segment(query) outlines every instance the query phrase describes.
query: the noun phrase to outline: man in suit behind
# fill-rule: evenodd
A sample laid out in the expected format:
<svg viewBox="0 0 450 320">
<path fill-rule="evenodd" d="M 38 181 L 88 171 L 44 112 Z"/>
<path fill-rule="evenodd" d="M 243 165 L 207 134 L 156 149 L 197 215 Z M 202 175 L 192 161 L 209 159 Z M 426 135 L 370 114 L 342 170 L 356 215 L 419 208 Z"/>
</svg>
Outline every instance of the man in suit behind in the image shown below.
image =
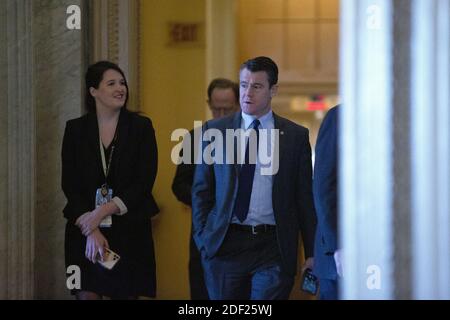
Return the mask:
<svg viewBox="0 0 450 320">
<path fill-rule="evenodd" d="M 254 150 L 258 148 L 247 147 L 245 154 L 246 161 L 241 165 L 233 161 L 217 161 L 211 164 L 203 159 L 202 163 L 196 166 L 192 196 L 194 238 L 202 256 L 208 293 L 211 299 L 287 299 L 292 289 L 297 268 L 298 237 L 301 230 L 306 260 L 304 268 L 313 266 L 313 247 L 315 227 L 315 214 L 313 205 L 311 151 L 307 129 L 274 114 L 271 108 L 271 99 L 277 93 L 278 67 L 269 57 L 258 57 L 245 62 L 240 68 L 240 102 L 242 111 L 221 119 L 208 121 L 204 126 L 204 130 L 214 129 L 223 135 L 223 154 L 226 154 L 228 144 L 233 143 L 226 133 L 228 129 L 254 130 L 259 142 L 259 150 L 264 149 L 264 141 L 272 156 L 272 162 L 277 157 L 279 165 L 272 175 L 262 175 L 264 165 L 259 156 L 256 162 L 249 163 L 248 158 L 255 158 Z M 274 144 L 258 137 L 264 132 L 260 129 L 267 129 L 270 135 L 277 135 L 273 129 L 278 130 L 279 142 Z M 209 144 L 204 142 L 203 149 Z"/>
<path fill-rule="evenodd" d="M 319 277 L 320 289 L 319 299 L 334 300 L 338 298 L 338 289 L 337 284 L 338 276 L 341 276 L 341 251 L 338 246 L 337 227 L 337 187 L 338 179 L 337 175 L 338 165 L 338 111 L 340 107 L 337 106 L 329 110 L 320 128 L 316 146 L 313 189 L 315 206 L 317 215 L 317 224 L 314 254 L 315 258 L 314 273 Z"/>
<path fill-rule="evenodd" d="M 238 84 L 230 80 L 222 78 L 217 78 L 212 80 L 207 89 L 208 99 L 208 104 L 214 119 L 228 115 L 239 110 L 239 88 Z M 177 199 L 191 208 L 192 202 L 192 190 L 193 178 L 195 170 L 194 155 L 194 130 L 190 130 L 191 154 L 191 163 L 180 163 L 177 167 L 176 173 L 172 185 L 172 190 Z M 195 244 L 193 237 L 192 228 L 191 229 L 191 235 L 189 253 L 189 277 L 191 300 L 208 300 L 208 295 L 204 281 L 204 277 L 200 254 Z M 182 150 L 180 156 L 183 157 Z"/>
</svg>

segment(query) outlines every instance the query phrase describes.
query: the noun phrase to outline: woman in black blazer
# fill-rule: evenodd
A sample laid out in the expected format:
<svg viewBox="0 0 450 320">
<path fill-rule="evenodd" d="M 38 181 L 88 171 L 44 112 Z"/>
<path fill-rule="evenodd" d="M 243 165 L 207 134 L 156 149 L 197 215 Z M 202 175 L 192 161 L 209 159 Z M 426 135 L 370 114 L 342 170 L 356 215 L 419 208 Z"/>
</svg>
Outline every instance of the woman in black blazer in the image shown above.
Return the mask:
<svg viewBox="0 0 450 320">
<path fill-rule="evenodd" d="M 89 67 L 86 76 L 86 100 L 87 114 L 79 118 L 67 121 L 62 148 L 62 187 L 67 199 L 63 214 L 67 220 L 65 236 L 65 251 L 66 267 L 75 265 L 81 269 L 81 287 L 71 291 L 79 299 L 100 299 L 105 296 L 115 299 L 132 299 L 140 296 L 155 297 L 156 290 L 155 260 L 151 226 L 151 217 L 160 211 L 151 193 L 157 172 L 157 147 L 154 130 L 150 119 L 127 110 L 128 88 L 124 74 L 118 66 L 110 62 L 102 61 Z M 107 258 L 106 247 L 121 256 L 119 260 L 111 270 L 101 265 L 100 261 Z"/>
</svg>

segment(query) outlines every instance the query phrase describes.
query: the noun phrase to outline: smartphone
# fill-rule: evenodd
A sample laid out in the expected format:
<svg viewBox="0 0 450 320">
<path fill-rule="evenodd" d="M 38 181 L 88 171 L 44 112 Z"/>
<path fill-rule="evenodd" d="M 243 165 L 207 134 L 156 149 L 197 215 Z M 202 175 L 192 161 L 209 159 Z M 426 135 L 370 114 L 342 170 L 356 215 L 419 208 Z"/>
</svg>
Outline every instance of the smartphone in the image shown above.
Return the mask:
<svg viewBox="0 0 450 320">
<path fill-rule="evenodd" d="M 120 259 L 120 256 L 116 253 L 109 249 L 105 247 L 104 249 L 103 262 L 101 259 L 100 255 L 98 255 L 98 263 L 108 270 L 112 270 L 117 263 Z"/>
<path fill-rule="evenodd" d="M 302 283 L 301 288 L 304 291 L 312 295 L 316 295 L 317 294 L 318 286 L 318 281 L 317 277 L 313 274 L 312 270 L 308 268 L 309 269 L 306 269 L 303 275 Z"/>
</svg>

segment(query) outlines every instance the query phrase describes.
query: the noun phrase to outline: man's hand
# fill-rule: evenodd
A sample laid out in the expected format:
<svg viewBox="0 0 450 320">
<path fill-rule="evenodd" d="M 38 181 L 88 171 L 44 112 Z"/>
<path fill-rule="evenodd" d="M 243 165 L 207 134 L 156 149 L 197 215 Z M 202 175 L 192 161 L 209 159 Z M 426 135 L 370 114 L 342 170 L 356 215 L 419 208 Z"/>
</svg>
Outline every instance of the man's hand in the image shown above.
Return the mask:
<svg viewBox="0 0 450 320">
<path fill-rule="evenodd" d="M 341 249 L 339 249 L 334 252 L 334 259 L 336 266 L 336 270 L 339 277 L 343 277 L 343 270 L 344 272 L 343 263 L 343 250 Z"/>
<path fill-rule="evenodd" d="M 304 273 L 306 269 L 310 269 L 313 270 L 314 263 L 314 259 L 313 257 L 309 257 L 309 259 L 308 257 L 303 265 L 301 270 L 302 274 Z"/>
<path fill-rule="evenodd" d="M 92 263 L 96 263 L 97 259 L 97 255 L 99 252 L 102 261 L 104 257 L 104 249 L 105 247 L 109 248 L 109 246 L 108 242 L 98 228 L 91 233 L 87 236 L 85 255 L 87 259 L 91 261 Z"/>
</svg>

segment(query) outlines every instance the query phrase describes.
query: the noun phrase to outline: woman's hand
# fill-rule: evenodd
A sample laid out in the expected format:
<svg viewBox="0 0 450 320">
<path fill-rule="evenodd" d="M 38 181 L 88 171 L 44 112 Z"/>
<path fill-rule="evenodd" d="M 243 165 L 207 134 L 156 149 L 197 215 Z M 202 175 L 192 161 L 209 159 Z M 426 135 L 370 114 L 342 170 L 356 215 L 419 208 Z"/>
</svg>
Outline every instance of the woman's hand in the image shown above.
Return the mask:
<svg viewBox="0 0 450 320">
<path fill-rule="evenodd" d="M 84 236 L 88 236 L 92 231 L 98 228 L 102 220 L 105 218 L 104 213 L 100 207 L 92 211 L 88 212 L 87 212 L 81 216 L 77 219 L 76 224 L 80 229 Z"/>
<path fill-rule="evenodd" d="M 111 201 L 98 207 L 94 210 L 86 213 L 81 216 L 76 220 L 76 224 L 80 229 L 84 236 L 88 236 L 92 231 L 98 228 L 102 220 L 106 218 L 107 216 L 115 214 L 121 211 L 115 203 Z"/>
<path fill-rule="evenodd" d="M 104 247 L 109 248 L 109 245 L 107 240 L 103 235 L 97 227 L 96 229 L 87 236 L 85 255 L 88 260 L 95 264 L 97 260 L 97 254 L 99 253 L 102 260 L 103 260 L 104 254 Z"/>
</svg>

